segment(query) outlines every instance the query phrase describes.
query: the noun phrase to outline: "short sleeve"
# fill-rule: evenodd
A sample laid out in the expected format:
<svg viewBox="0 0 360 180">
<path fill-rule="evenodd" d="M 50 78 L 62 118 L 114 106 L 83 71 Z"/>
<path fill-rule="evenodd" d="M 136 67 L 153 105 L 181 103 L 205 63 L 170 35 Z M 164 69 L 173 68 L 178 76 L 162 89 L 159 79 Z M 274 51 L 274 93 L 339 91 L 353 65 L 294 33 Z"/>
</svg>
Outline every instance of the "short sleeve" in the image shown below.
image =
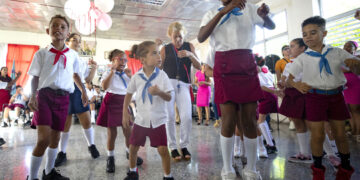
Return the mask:
<svg viewBox="0 0 360 180">
<path fill-rule="evenodd" d="M 257 11 L 259 7 L 259 6 L 249 3 L 247 3 L 247 6 L 249 6 L 250 13 L 254 24 L 259 25 L 257 26 L 263 27 L 264 25 L 264 20 L 258 15 Z"/>
<path fill-rule="evenodd" d="M 109 76 L 110 72 L 109 70 L 108 70 L 104 72 L 101 78 L 101 83 Z"/>
<path fill-rule="evenodd" d="M 132 76 L 131 80 L 130 78 L 130 83 L 128 85 L 127 89 L 127 93 L 134 94 L 136 91 L 136 76 L 138 76 L 138 74 L 134 74 L 136 75 Z"/>
<path fill-rule="evenodd" d="M 42 61 L 40 53 L 42 52 L 38 51 L 37 51 L 34 56 L 28 72 L 29 75 L 35 76 L 39 77 L 41 72 L 42 66 Z"/>
<path fill-rule="evenodd" d="M 275 67 L 275 71 L 279 71 L 282 72 L 283 68 L 282 69 L 283 64 L 283 60 L 281 58 L 280 60 L 276 62 Z"/>
<path fill-rule="evenodd" d="M 260 73 L 258 73 L 259 80 L 260 82 L 260 86 L 265 86 L 266 82 L 264 76 L 263 78 L 264 74 Z"/>
<path fill-rule="evenodd" d="M 337 47 L 339 58 L 342 62 L 343 64 L 345 60 L 348 59 L 355 59 L 360 60 L 360 58 L 357 57 L 353 55 L 342 49 L 338 48 Z"/>
<path fill-rule="evenodd" d="M 165 72 L 162 72 L 163 86 L 163 91 L 165 92 L 169 92 L 174 90 L 172 85 L 170 81 L 170 80 Z"/>
<path fill-rule="evenodd" d="M 75 57 L 73 65 L 73 72 L 79 74 L 80 73 L 80 69 L 79 64 L 80 59 L 78 55 L 78 54 L 75 53 Z"/>
<path fill-rule="evenodd" d="M 203 17 L 200 25 L 200 27 L 206 26 L 211 20 L 214 16 L 215 16 L 212 10 L 208 11 Z"/>
<path fill-rule="evenodd" d="M 296 76 L 300 75 L 303 71 L 303 60 L 299 57 L 302 57 L 302 55 L 301 55 L 297 58 L 293 60 L 294 62 L 292 64 L 288 69 L 288 73 L 294 76 Z"/>
</svg>

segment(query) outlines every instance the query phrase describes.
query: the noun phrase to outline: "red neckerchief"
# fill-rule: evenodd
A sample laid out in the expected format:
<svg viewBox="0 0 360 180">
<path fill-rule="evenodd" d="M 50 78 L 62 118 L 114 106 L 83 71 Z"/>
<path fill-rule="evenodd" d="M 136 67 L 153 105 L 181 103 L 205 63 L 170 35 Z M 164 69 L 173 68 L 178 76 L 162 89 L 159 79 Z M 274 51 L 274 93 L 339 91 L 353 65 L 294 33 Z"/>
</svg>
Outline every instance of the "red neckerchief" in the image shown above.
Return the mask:
<svg viewBox="0 0 360 180">
<path fill-rule="evenodd" d="M 64 49 L 66 50 L 60 51 L 53 48 L 51 48 L 50 51 L 51 52 L 56 54 L 55 59 L 53 65 L 54 65 L 59 61 L 60 57 L 60 56 L 64 56 L 64 70 L 66 67 L 66 59 L 67 61 L 65 54 L 63 54 L 69 51 L 69 48 Z"/>
</svg>

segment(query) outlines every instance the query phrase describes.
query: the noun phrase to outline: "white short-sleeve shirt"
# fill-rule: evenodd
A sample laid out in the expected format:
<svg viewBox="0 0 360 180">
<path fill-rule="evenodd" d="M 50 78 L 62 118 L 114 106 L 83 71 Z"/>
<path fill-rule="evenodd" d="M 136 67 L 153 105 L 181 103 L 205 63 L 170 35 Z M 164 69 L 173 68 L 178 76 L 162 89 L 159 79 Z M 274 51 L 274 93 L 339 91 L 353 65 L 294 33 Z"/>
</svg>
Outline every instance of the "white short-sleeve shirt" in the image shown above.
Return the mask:
<svg viewBox="0 0 360 180">
<path fill-rule="evenodd" d="M 255 25 L 259 25 L 259 26 L 263 27 L 264 21 L 257 13 L 258 7 L 251 3 L 246 3 L 246 7 L 241 11 L 244 15 L 236 16 L 232 14 L 226 22 L 221 25 L 220 24 L 226 16 L 225 14 L 215 28 L 210 36 L 210 45 L 214 48 L 214 52 L 219 51 L 227 51 L 237 49 L 252 49 L 254 45 L 255 41 Z M 200 28 L 207 25 L 219 11 L 217 7 L 216 9 L 211 10 L 205 14 L 201 22 Z"/>
<path fill-rule="evenodd" d="M 286 77 L 286 81 L 288 79 L 290 72 L 289 74 L 289 69 L 292 64 L 293 63 L 287 63 L 285 66 L 284 70 L 282 74 L 282 75 Z M 294 77 L 293 81 L 296 82 L 297 82 L 301 81 L 302 77 L 302 73 L 299 74 L 295 76 Z"/>
<path fill-rule="evenodd" d="M 82 58 L 80 58 L 79 63 L 79 72 L 78 76 L 79 75 L 82 82 L 83 83 L 85 83 L 86 76 L 87 78 L 90 73 L 90 69 L 88 68 L 88 64 L 86 60 Z"/>
<path fill-rule="evenodd" d="M 6 89 L 6 88 L 8 84 L 8 82 L 6 82 L 0 81 L 0 89 Z"/>
<path fill-rule="evenodd" d="M 19 94 L 16 98 L 15 96 L 15 99 L 13 103 L 14 104 L 21 104 L 25 106 L 25 102 L 26 103 L 23 96 Z"/>
<path fill-rule="evenodd" d="M 126 95 L 127 91 L 127 89 L 122 80 L 118 74 L 114 73 L 112 79 L 111 78 L 110 84 L 107 90 L 105 91 L 107 92 L 120 95 Z M 107 70 L 102 76 L 101 80 L 101 84 L 110 74 L 111 70 Z M 128 87 L 129 81 L 130 83 L 130 78 L 124 73 L 123 72 L 122 76 L 124 79 Z"/>
<path fill-rule="evenodd" d="M 329 90 L 337 88 L 346 84 L 346 79 L 342 70 L 345 66 L 344 61 L 349 58 L 356 59 L 360 60 L 360 59 L 343 50 L 339 48 L 329 46 L 325 46 L 323 49 L 321 54 L 324 54 L 329 48 L 333 48 L 327 53 L 326 57 L 329 63 L 333 75 L 326 73 L 326 71 L 324 67 L 320 75 L 319 61 L 320 63 L 320 57 L 313 57 L 304 53 L 303 53 L 296 58 L 288 70 L 290 74 L 291 74 L 295 77 L 302 73 L 302 82 L 303 82 L 316 89 Z M 309 48 L 304 52 L 315 51 Z"/>
<path fill-rule="evenodd" d="M 77 52 L 71 49 L 65 53 L 66 59 L 66 68 L 64 68 L 64 56 L 60 56 L 59 60 L 55 65 L 54 62 L 56 54 L 49 51 L 51 48 L 55 48 L 51 44 L 47 48 L 43 48 L 39 50 L 35 53 L 34 57 L 29 69 L 28 74 L 34 76 L 39 77 L 39 81 L 38 90 L 48 87 L 54 89 L 61 89 L 67 91 L 71 94 L 74 90 L 74 85 L 73 74 L 75 73 L 79 74 L 79 57 Z M 63 50 L 70 47 L 65 45 Z"/>
<path fill-rule="evenodd" d="M 86 88 L 86 92 L 89 100 L 91 100 L 93 97 L 98 95 L 96 91 L 95 90 L 95 89 L 88 90 L 90 89 Z"/>
<path fill-rule="evenodd" d="M 158 127 L 166 123 L 168 118 L 167 107 L 167 102 L 158 96 L 153 96 L 152 99 L 152 104 L 151 104 L 147 94 L 149 93 L 146 91 L 145 102 L 143 102 L 142 97 L 142 92 L 145 85 L 146 81 L 141 78 L 139 74 L 142 73 L 148 79 L 145 74 L 142 69 L 132 76 L 130 83 L 127 90 L 128 93 L 132 94 L 136 93 L 136 107 L 137 111 L 135 119 L 135 124 L 143 127 L 150 128 L 150 124 L 154 128 Z M 156 77 L 151 83 L 152 86 L 157 85 L 160 90 L 164 92 L 168 92 L 173 91 L 173 87 L 167 75 L 164 71 L 160 70 L 159 69 L 159 73 Z M 154 73 L 156 69 L 152 72 Z"/>
<path fill-rule="evenodd" d="M 258 74 L 259 79 L 260 83 L 260 86 L 264 86 L 270 88 L 270 87 L 274 87 L 274 81 L 275 83 L 274 75 L 270 72 L 269 71 L 266 73 L 265 73 L 261 71 Z M 265 68 L 267 68 L 266 66 Z"/>
</svg>

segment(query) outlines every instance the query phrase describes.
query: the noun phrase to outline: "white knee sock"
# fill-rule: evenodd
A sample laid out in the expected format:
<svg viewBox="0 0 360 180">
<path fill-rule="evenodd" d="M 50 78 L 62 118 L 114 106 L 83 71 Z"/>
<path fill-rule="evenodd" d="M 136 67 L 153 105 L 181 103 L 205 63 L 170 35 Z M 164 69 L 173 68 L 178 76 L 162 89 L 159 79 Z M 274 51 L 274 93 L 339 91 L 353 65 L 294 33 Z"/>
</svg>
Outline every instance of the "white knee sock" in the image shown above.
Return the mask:
<svg viewBox="0 0 360 180">
<path fill-rule="evenodd" d="M 240 136 L 236 136 L 235 134 L 235 141 L 234 146 L 234 150 L 239 150 L 240 148 L 240 140 L 241 140 Z"/>
<path fill-rule="evenodd" d="M 331 146 L 332 144 L 332 148 L 334 152 L 334 153 L 338 153 L 337 145 L 336 144 L 335 140 L 330 140 Z"/>
<path fill-rule="evenodd" d="M 266 141 L 269 146 L 274 146 L 274 145 L 272 141 L 273 138 L 268 126 L 267 122 L 262 122 L 264 123 L 260 123 L 259 125 L 260 131 L 261 129 L 262 134 L 264 137 Z"/>
<path fill-rule="evenodd" d="M 61 152 L 66 153 L 66 150 L 69 137 L 69 132 L 61 132 L 60 141 L 59 145 L 60 149 Z"/>
<path fill-rule="evenodd" d="M 30 120 L 30 115 L 28 114 L 26 114 L 26 120 Z"/>
<path fill-rule="evenodd" d="M 95 115 L 95 110 L 91 110 L 91 122 L 94 123 L 95 123 L 96 119 L 95 118 L 96 113 Z"/>
<path fill-rule="evenodd" d="M 332 148 L 329 138 L 327 134 L 325 134 L 325 140 L 324 138 L 323 148 L 327 155 L 332 155 L 334 156 L 335 154 Z"/>
<path fill-rule="evenodd" d="M 31 156 L 30 169 L 29 180 L 36 179 L 38 179 L 38 172 L 41 165 L 42 160 L 43 156 L 39 157 L 33 155 Z"/>
<path fill-rule="evenodd" d="M 233 136 L 229 138 L 225 137 L 221 135 L 220 136 L 220 141 L 221 149 L 222 153 L 223 165 L 225 172 L 233 172 L 234 170 L 232 166 L 233 150 L 234 140 L 234 136 Z"/>
<path fill-rule="evenodd" d="M 8 123 L 9 122 L 8 118 L 4 118 L 3 121 L 4 122 Z"/>
<path fill-rule="evenodd" d="M 112 156 L 114 156 L 114 150 L 110 151 L 108 149 L 107 153 L 109 157 Z"/>
<path fill-rule="evenodd" d="M 53 149 L 53 148 L 48 147 L 47 152 L 47 156 L 45 168 L 45 174 L 49 174 L 54 167 L 57 153 L 58 151 L 58 149 L 56 148 Z"/>
<path fill-rule="evenodd" d="M 307 156 L 311 155 L 310 138 L 310 134 L 308 130 L 307 132 L 303 133 L 297 133 L 297 136 L 299 145 L 300 153 Z"/>
<path fill-rule="evenodd" d="M 245 154 L 247 158 L 247 164 L 245 168 L 251 171 L 256 171 L 256 167 L 257 153 L 257 138 L 251 139 L 250 139 L 245 136 L 244 135 L 245 152 Z"/>
<path fill-rule="evenodd" d="M 240 147 L 240 156 L 245 156 L 245 149 L 244 142 L 245 141 L 241 140 L 241 137 L 239 141 Z"/>
<path fill-rule="evenodd" d="M 93 127 L 88 128 L 90 129 L 83 129 L 84 134 L 87 142 L 88 144 L 88 146 L 90 146 L 94 144 L 94 131 Z"/>
<path fill-rule="evenodd" d="M 262 135 L 257 137 L 258 147 L 259 150 L 263 150 L 267 148 L 264 146 L 263 140 L 263 136 Z"/>
</svg>

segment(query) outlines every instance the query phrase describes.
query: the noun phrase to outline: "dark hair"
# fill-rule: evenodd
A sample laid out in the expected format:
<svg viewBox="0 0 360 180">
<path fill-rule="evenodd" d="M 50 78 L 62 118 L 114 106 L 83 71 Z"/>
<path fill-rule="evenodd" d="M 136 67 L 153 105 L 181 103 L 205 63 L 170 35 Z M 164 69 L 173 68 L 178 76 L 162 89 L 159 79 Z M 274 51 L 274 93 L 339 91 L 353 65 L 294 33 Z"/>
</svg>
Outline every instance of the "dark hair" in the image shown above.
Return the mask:
<svg viewBox="0 0 360 180">
<path fill-rule="evenodd" d="M 358 47 L 358 43 L 355 41 L 348 41 L 344 44 L 349 43 L 353 44 L 351 45 L 355 48 L 355 52 L 356 51 Z"/>
<path fill-rule="evenodd" d="M 130 53 L 129 57 L 132 58 L 140 59 L 140 57 L 146 57 L 146 55 L 147 55 L 149 51 L 148 48 L 152 45 L 156 45 L 156 43 L 152 41 L 145 41 L 143 42 L 138 45 L 133 45 L 131 49 L 131 53 Z"/>
<path fill-rule="evenodd" d="M 291 40 L 293 41 L 299 45 L 299 47 L 305 47 L 305 51 L 308 47 L 304 42 L 302 38 L 298 38 Z"/>
<path fill-rule="evenodd" d="M 120 54 L 124 54 L 124 51 L 117 49 L 115 49 L 111 51 L 108 57 L 111 63 L 112 59 L 113 58 L 118 55 Z"/>
<path fill-rule="evenodd" d="M 6 68 L 8 67 L 5 66 L 3 67 L 1 67 L 0 71 L 1 71 Z"/>
<path fill-rule="evenodd" d="M 69 29 L 70 26 L 69 21 L 64 17 L 66 16 L 58 15 L 60 14 L 53 16 L 50 21 L 49 24 L 50 26 L 52 22 L 56 19 L 60 19 L 64 20 L 68 27 Z"/>
<path fill-rule="evenodd" d="M 326 24 L 326 20 L 323 18 L 319 16 L 315 16 L 311 17 L 303 21 L 302 26 L 303 29 L 306 25 L 313 24 L 317 25 L 324 30 L 325 30 Z"/>
<path fill-rule="evenodd" d="M 272 54 L 265 57 L 265 63 L 267 67 L 268 67 L 271 73 L 275 73 L 275 65 L 278 60 L 280 60 L 280 57 L 276 55 Z"/>
<path fill-rule="evenodd" d="M 256 62 L 256 64 L 261 67 L 265 65 L 265 61 L 263 57 L 258 54 L 256 54 L 254 55 Z"/>
<path fill-rule="evenodd" d="M 284 50 L 287 48 L 289 48 L 289 45 L 286 45 L 282 46 L 281 50 L 283 51 Z"/>
<path fill-rule="evenodd" d="M 71 33 L 67 39 L 64 41 L 69 42 L 73 37 L 77 36 L 76 35 L 80 37 L 81 40 L 81 35 L 77 33 Z"/>
<path fill-rule="evenodd" d="M 16 88 L 16 89 L 21 88 L 23 87 L 21 85 L 17 85 Z"/>
</svg>

